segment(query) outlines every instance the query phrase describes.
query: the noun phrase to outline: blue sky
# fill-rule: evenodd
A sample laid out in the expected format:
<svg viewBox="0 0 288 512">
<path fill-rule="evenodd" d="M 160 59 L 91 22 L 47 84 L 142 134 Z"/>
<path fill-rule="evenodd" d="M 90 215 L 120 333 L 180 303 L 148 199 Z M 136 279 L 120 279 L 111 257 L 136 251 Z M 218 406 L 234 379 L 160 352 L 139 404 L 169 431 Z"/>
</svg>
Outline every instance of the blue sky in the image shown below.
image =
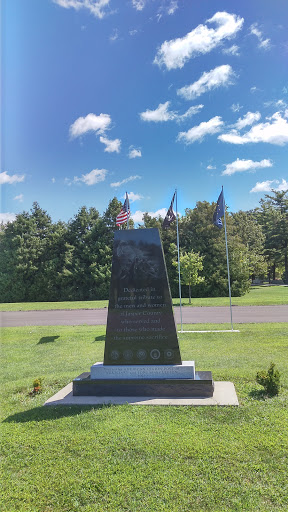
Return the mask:
<svg viewBox="0 0 288 512">
<path fill-rule="evenodd" d="M 51 215 L 54 221 L 71 219 L 83 205 L 96 207 L 101 214 L 115 195 L 121 202 L 126 190 L 130 197 L 131 211 L 136 223 L 141 221 L 143 211 L 163 215 L 169 206 L 175 187 L 178 191 L 178 210 L 182 213 L 200 201 L 216 201 L 223 184 L 226 203 L 231 211 L 253 209 L 270 189 L 288 189 L 287 151 L 288 135 L 288 19 L 287 0 L 244 0 L 240 2 L 200 0 L 2 0 L 2 81 L 1 210 L 0 219 L 6 221 L 22 211 L 30 209 L 34 200 Z"/>
</svg>

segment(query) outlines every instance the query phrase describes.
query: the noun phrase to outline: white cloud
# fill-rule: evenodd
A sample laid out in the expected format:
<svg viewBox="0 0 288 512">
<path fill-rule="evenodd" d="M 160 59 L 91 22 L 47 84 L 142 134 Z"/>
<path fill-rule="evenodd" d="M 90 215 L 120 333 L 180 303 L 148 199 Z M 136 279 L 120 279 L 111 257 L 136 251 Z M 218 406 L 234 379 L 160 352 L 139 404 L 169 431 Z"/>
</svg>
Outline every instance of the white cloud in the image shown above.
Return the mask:
<svg viewBox="0 0 288 512">
<path fill-rule="evenodd" d="M 250 88 L 250 92 L 253 94 L 258 91 L 261 90 L 255 86 L 253 86 Z"/>
<path fill-rule="evenodd" d="M 171 111 L 169 111 L 169 108 L 170 102 L 168 101 L 163 104 L 160 103 L 158 107 L 154 110 L 150 110 L 148 109 L 144 112 L 140 113 L 140 116 L 142 120 L 150 122 L 159 122 L 168 121 L 174 119 L 175 119 L 175 112 Z"/>
<path fill-rule="evenodd" d="M 16 214 L 12 213 L 0 213 L 0 224 L 7 224 L 9 222 L 13 222 L 16 218 Z"/>
<path fill-rule="evenodd" d="M 109 127 L 111 123 L 111 117 L 107 114 L 102 113 L 98 116 L 90 112 L 86 117 L 79 117 L 70 127 L 69 131 L 72 138 L 78 137 L 88 132 L 92 131 L 98 134 L 103 134 Z"/>
<path fill-rule="evenodd" d="M 216 166 L 210 165 L 208 165 L 207 168 L 209 170 L 215 170 L 216 168 Z"/>
<path fill-rule="evenodd" d="M 162 19 L 163 15 L 172 15 L 175 13 L 179 6 L 178 5 L 178 0 L 162 0 L 162 5 L 160 6 L 158 14 L 157 13 L 156 18 L 158 22 Z"/>
<path fill-rule="evenodd" d="M 121 181 L 112 183 L 110 185 L 111 187 L 115 187 L 115 188 L 119 187 L 124 184 L 137 179 L 141 179 L 141 176 L 137 175 L 133 175 L 135 176 L 131 176 Z"/>
<path fill-rule="evenodd" d="M 272 161 L 268 159 L 264 159 L 258 162 L 256 161 L 242 159 L 242 161 L 238 157 L 237 160 L 231 163 L 227 164 L 226 165 L 225 169 L 222 173 L 222 175 L 231 175 L 237 172 L 241 172 L 263 168 L 272 167 L 273 165 Z"/>
<path fill-rule="evenodd" d="M 184 113 L 184 114 L 176 116 L 176 121 L 179 122 L 191 117 L 196 114 L 200 112 L 200 110 L 205 106 L 201 104 L 198 105 L 192 106 Z"/>
<path fill-rule="evenodd" d="M 258 47 L 263 49 L 266 50 L 270 48 L 271 46 L 271 40 L 267 38 L 268 39 L 264 39 L 263 35 L 260 29 L 259 28 L 257 23 L 254 23 L 250 28 L 250 34 L 256 36 L 259 42 L 258 45 Z"/>
<path fill-rule="evenodd" d="M 234 125 L 237 130 L 241 130 L 243 128 L 247 126 L 249 126 L 260 120 L 261 116 L 262 115 L 258 112 L 253 113 L 251 112 L 247 112 L 247 114 L 241 119 L 240 117 Z"/>
<path fill-rule="evenodd" d="M 25 178 L 25 175 L 21 175 L 13 174 L 15 175 L 10 175 L 5 171 L 0 173 L 0 185 L 7 184 L 13 184 L 19 182 L 23 182 Z"/>
<path fill-rule="evenodd" d="M 235 45 L 233 45 L 230 47 L 222 50 L 222 53 L 226 55 L 238 56 L 240 55 L 239 50 L 239 46 Z"/>
<path fill-rule="evenodd" d="M 120 153 L 121 141 L 122 140 L 118 139 L 111 140 L 105 137 L 101 136 L 100 137 L 100 142 L 104 144 L 106 146 L 104 150 L 106 152 L 112 153 L 113 152 Z"/>
<path fill-rule="evenodd" d="M 250 30 L 250 34 L 256 35 L 255 36 L 259 39 L 263 38 L 262 37 L 262 34 L 260 30 L 259 30 L 256 22 L 255 24 L 251 25 Z"/>
<path fill-rule="evenodd" d="M 177 121 L 181 121 L 194 115 L 200 112 L 201 110 L 204 106 L 203 104 L 198 104 L 200 105 L 195 105 L 190 107 L 184 114 L 178 116 L 178 117 Z"/>
<path fill-rule="evenodd" d="M 242 106 L 238 103 L 236 104 L 232 104 L 231 109 L 234 113 L 238 112 L 244 107 Z"/>
<path fill-rule="evenodd" d="M 183 97 L 187 100 L 192 100 L 204 93 L 213 89 L 217 88 L 221 86 L 227 86 L 234 82 L 232 80 L 235 75 L 230 65 L 222 65 L 208 72 L 204 72 L 198 81 L 195 82 L 188 86 L 183 87 L 177 90 L 177 94 Z"/>
<path fill-rule="evenodd" d="M 141 149 L 139 148 L 135 148 L 134 146 L 130 146 L 128 155 L 130 159 L 133 159 L 138 157 L 142 157 Z"/>
<path fill-rule="evenodd" d="M 161 46 L 156 55 L 154 61 L 159 67 L 164 66 L 169 70 L 183 67 L 186 62 L 192 58 L 198 55 L 207 53 L 220 44 L 224 40 L 235 36 L 242 27 L 244 19 L 236 15 L 225 12 L 217 12 L 214 16 L 205 22 L 210 24 L 214 23 L 217 28 L 209 28 L 205 25 L 200 24 L 193 30 L 183 37 L 164 42 Z"/>
<path fill-rule="evenodd" d="M 279 180 L 269 180 L 261 182 L 257 182 L 255 186 L 250 190 L 250 193 L 265 192 L 270 192 L 272 189 L 278 191 L 283 191 L 288 190 L 288 182 L 284 179 L 283 178 L 281 183 L 280 184 Z M 276 187 L 271 185 L 274 183 L 279 185 Z"/>
<path fill-rule="evenodd" d="M 148 212 L 148 215 L 152 217 L 153 218 L 158 218 L 160 215 L 163 219 L 166 216 L 167 210 L 165 207 L 154 212 Z M 131 216 L 135 223 L 142 223 L 143 221 L 143 217 L 146 212 L 138 210 Z"/>
<path fill-rule="evenodd" d="M 135 194 L 134 192 L 129 192 L 128 195 L 130 202 L 135 202 L 135 201 L 143 199 L 143 196 L 139 194 Z M 123 199 L 127 198 L 126 197 L 126 194 L 124 194 Z"/>
<path fill-rule="evenodd" d="M 278 191 L 283 191 L 288 190 L 288 182 L 284 179 L 282 179 L 282 181 L 278 186 L 276 189 Z"/>
<path fill-rule="evenodd" d="M 118 38 L 119 40 L 119 33 L 118 29 L 113 29 L 113 31 L 109 38 L 110 41 L 113 42 L 117 40 Z"/>
<path fill-rule="evenodd" d="M 12 199 L 19 201 L 19 202 L 23 202 L 24 197 L 23 194 L 20 194 L 16 196 Z"/>
<path fill-rule="evenodd" d="M 278 99 L 280 100 L 274 100 L 265 102 L 264 105 L 266 107 L 276 107 L 277 109 L 281 109 L 282 111 L 287 108 L 288 105 L 287 104 L 283 99 Z"/>
<path fill-rule="evenodd" d="M 196 141 L 202 141 L 205 136 L 214 134 L 219 132 L 224 123 L 219 116 L 215 116 L 207 122 L 203 122 L 198 125 L 193 127 L 186 132 L 179 132 L 177 139 L 178 141 L 182 141 L 187 144 L 190 144 Z"/>
<path fill-rule="evenodd" d="M 271 118 L 267 118 L 268 122 L 264 123 L 260 123 L 252 127 L 249 131 L 242 135 L 240 135 L 235 129 L 231 133 L 221 134 L 218 138 L 219 140 L 233 144 L 259 143 L 260 142 L 268 143 L 282 146 L 288 143 L 288 124 L 286 119 L 281 117 L 280 113 L 276 112 Z"/>
<path fill-rule="evenodd" d="M 170 102 L 168 101 L 163 104 L 160 103 L 158 107 L 154 110 L 150 110 L 148 109 L 144 112 L 140 113 L 141 119 L 148 122 L 164 122 L 168 121 L 175 120 L 179 122 L 192 116 L 198 113 L 203 107 L 203 105 L 196 105 L 189 108 L 184 114 L 180 115 L 177 111 L 173 111 L 169 110 Z"/>
<path fill-rule="evenodd" d="M 178 0 L 170 0 L 170 1 L 167 7 L 167 14 L 169 15 L 173 15 L 178 8 Z"/>
<path fill-rule="evenodd" d="M 92 14 L 96 17 L 102 19 L 107 13 L 107 7 L 109 6 L 110 0 L 52 0 L 57 4 L 62 7 L 67 8 L 74 8 L 75 10 L 86 9 Z"/>
<path fill-rule="evenodd" d="M 132 0 L 132 5 L 136 10 L 141 11 L 144 9 L 146 2 L 146 0 Z"/>
<path fill-rule="evenodd" d="M 90 172 L 91 173 L 84 174 L 80 177 L 75 176 L 72 183 L 76 183 L 81 182 L 89 186 L 97 184 L 97 183 L 105 181 L 106 176 L 108 172 L 107 170 L 103 169 L 95 169 Z"/>
<path fill-rule="evenodd" d="M 53 184 L 57 181 L 56 180 L 53 176 L 51 179 L 51 180 Z"/>
<path fill-rule="evenodd" d="M 259 48 L 268 49 L 271 47 L 271 40 L 267 38 L 268 39 L 262 40 L 259 44 Z"/>
</svg>

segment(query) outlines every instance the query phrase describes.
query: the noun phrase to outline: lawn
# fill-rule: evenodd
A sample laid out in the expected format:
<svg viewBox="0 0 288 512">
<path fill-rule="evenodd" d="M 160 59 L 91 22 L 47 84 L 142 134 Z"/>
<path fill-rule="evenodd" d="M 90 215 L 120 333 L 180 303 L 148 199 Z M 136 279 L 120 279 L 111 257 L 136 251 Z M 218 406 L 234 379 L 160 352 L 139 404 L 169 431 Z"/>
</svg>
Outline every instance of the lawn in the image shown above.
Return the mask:
<svg viewBox="0 0 288 512">
<path fill-rule="evenodd" d="M 271 305 L 288 304 L 288 285 L 263 285 L 261 286 L 252 286 L 250 292 L 241 297 L 232 297 L 232 304 L 245 306 L 250 305 Z M 0 304 L 0 311 L 16 311 L 43 310 L 88 309 L 103 308 L 108 307 L 108 300 L 103 300 L 99 301 L 78 301 L 56 302 L 38 302 L 16 303 L 4 303 Z M 191 306 L 229 306 L 229 297 L 214 297 L 212 298 L 192 298 Z M 189 306 L 189 298 L 182 298 L 182 306 Z M 173 298 L 173 306 L 179 306 L 180 302 L 179 298 Z"/>
<path fill-rule="evenodd" d="M 91 364 L 103 358 L 105 331 L 104 326 L 60 326 L 4 328 L 2 338 L 2 404 L 1 409 L 3 478 L 1 492 L 1 510 L 8 512 L 116 512 L 190 512 L 195 509 L 200 512 L 267 512 L 288 510 L 288 357 L 288 323 L 275 324 L 240 324 L 240 333 L 189 333 L 179 335 L 182 359 L 196 359 L 196 370 L 212 370 L 214 380 L 228 380 L 234 382 L 240 403 L 240 407 L 163 407 L 159 406 L 43 407 L 44 401 L 82 372 L 89 370 Z M 256 371 L 267 368 L 272 360 L 281 373 L 282 388 L 278 397 L 266 398 L 255 380 Z M 35 377 L 43 377 L 43 393 L 34 397 L 28 395 Z M 186 328 L 206 330 L 210 325 L 191 325 Z M 216 329 L 229 328 L 224 325 L 212 326 Z"/>
</svg>

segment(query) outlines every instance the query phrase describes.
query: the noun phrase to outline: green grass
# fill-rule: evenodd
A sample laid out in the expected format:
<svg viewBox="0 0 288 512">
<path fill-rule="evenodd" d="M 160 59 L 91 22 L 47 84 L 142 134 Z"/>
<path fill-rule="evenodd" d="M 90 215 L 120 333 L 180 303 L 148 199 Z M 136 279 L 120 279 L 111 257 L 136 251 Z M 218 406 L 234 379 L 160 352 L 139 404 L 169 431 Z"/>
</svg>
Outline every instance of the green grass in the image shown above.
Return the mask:
<svg viewBox="0 0 288 512">
<path fill-rule="evenodd" d="M 18 311 L 57 310 L 66 310 L 89 309 L 95 309 L 108 307 L 108 300 L 101 300 L 97 301 L 76 301 L 54 302 L 34 302 L 12 303 L 0 303 L 0 311 Z"/>
<path fill-rule="evenodd" d="M 103 358 L 105 331 L 104 326 L 60 326 L 4 328 L 2 339 L 2 387 L 1 425 L 2 459 L 3 473 L 0 509 L 6 512 L 120 512 L 190 512 L 195 509 L 200 512 L 267 512 L 288 510 L 288 413 L 287 409 L 288 387 L 288 323 L 275 324 L 242 324 L 234 327 L 240 329 L 240 333 L 201 333 L 179 334 L 182 359 L 195 359 L 197 370 L 212 370 L 214 380 L 234 381 L 241 407 L 164 407 L 158 406 L 42 407 L 44 401 L 81 373 L 89 370 L 91 364 Z M 267 368 L 272 360 L 281 373 L 282 388 L 278 397 L 265 398 L 255 381 L 256 371 Z M 33 379 L 39 376 L 43 378 L 43 393 L 33 398 L 29 394 Z M 187 329 L 208 329 L 209 325 L 190 325 Z M 213 325 L 214 329 L 226 329 L 229 325 Z"/>
<path fill-rule="evenodd" d="M 271 286 L 263 285 L 261 286 L 252 286 L 247 294 L 241 297 L 232 297 L 232 304 L 240 306 L 265 305 L 273 305 L 288 304 L 288 285 L 281 285 Z M 209 298 L 191 298 L 191 306 L 230 306 L 229 297 L 213 297 Z M 180 305 L 179 297 L 178 299 L 173 299 L 173 306 Z M 189 305 L 189 299 L 184 297 L 183 302 L 184 306 Z"/>
<path fill-rule="evenodd" d="M 261 286 L 253 286 L 248 294 L 242 297 L 232 297 L 232 304 L 245 306 L 250 305 L 271 305 L 288 304 L 288 285 L 283 285 L 271 286 L 263 285 Z M 40 310 L 91 309 L 108 307 L 108 300 L 100 301 L 77 301 L 55 302 L 38 302 L 16 303 L 4 303 L 0 304 L 0 311 L 17 311 Z M 229 297 L 214 297 L 212 298 L 192 298 L 191 306 L 229 306 Z M 189 302 L 188 298 L 182 298 L 182 306 L 189 306 Z M 173 300 L 173 306 L 179 306 L 180 302 L 178 297 Z"/>
</svg>

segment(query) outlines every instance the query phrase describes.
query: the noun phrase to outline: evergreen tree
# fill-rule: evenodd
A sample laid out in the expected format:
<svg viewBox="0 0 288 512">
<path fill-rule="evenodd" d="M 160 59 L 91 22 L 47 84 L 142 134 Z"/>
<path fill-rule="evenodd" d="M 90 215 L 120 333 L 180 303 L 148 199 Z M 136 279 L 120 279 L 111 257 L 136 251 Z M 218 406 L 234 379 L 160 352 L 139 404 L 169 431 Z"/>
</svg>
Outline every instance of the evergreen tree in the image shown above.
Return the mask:
<svg viewBox="0 0 288 512">
<path fill-rule="evenodd" d="M 7 224 L 5 228 L 1 231 L 0 264 L 0 288 L 2 300 L 6 302 L 31 301 L 38 300 L 44 301 L 49 300 L 49 288 L 47 268 L 49 267 L 54 234 L 53 225 L 50 217 L 35 201 L 31 210 L 31 213 L 25 212 L 16 216 L 15 221 Z"/>
<path fill-rule="evenodd" d="M 280 191 L 272 190 L 272 195 L 266 194 L 264 199 L 260 199 L 260 207 L 257 211 L 258 220 L 262 227 L 266 238 L 265 245 L 265 252 L 270 265 L 269 279 L 271 276 L 274 280 L 276 276 L 276 268 L 284 267 L 283 279 L 285 283 L 288 283 L 288 195 L 288 190 L 284 191 Z"/>
<path fill-rule="evenodd" d="M 65 265 L 62 272 L 62 296 L 67 300 L 89 300 L 106 298 L 109 290 L 111 259 L 111 248 L 105 241 L 106 229 L 104 222 L 95 208 L 90 208 L 82 207 L 68 225 L 67 235 L 66 256 Z"/>
</svg>

